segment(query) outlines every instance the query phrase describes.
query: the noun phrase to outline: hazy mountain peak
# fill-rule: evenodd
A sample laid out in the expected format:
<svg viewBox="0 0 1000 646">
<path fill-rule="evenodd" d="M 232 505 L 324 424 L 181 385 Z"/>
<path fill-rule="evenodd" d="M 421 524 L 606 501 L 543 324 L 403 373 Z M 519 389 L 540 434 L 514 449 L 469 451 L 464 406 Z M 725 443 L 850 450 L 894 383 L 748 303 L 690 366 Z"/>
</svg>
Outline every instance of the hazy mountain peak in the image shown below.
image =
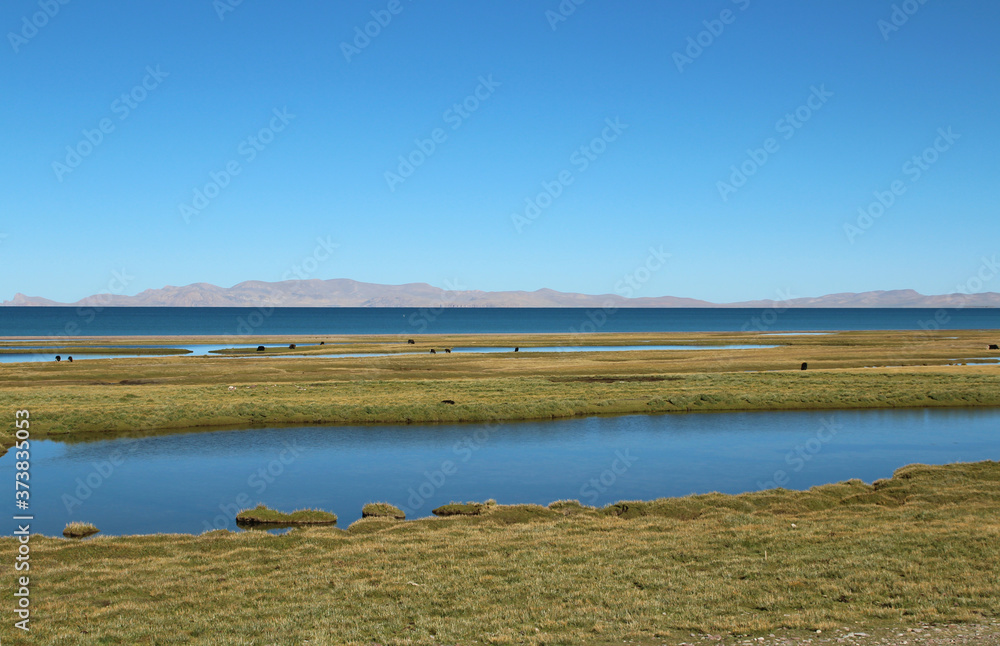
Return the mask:
<svg viewBox="0 0 1000 646">
<path fill-rule="evenodd" d="M 882 290 L 859 293 L 839 293 L 816 297 L 797 298 L 784 301 L 764 300 L 719 304 L 695 299 L 671 296 L 628 298 L 613 294 L 596 295 L 562 292 L 547 288 L 530 291 L 514 291 L 446 290 L 424 283 L 385 285 L 361 282 L 349 279 L 308 279 L 274 282 L 251 280 L 226 288 L 202 282 L 183 286 L 168 286 L 158 289 L 147 289 L 133 296 L 102 294 L 90 296 L 73 303 L 63 303 L 19 293 L 1 304 L 7 306 L 50 306 L 65 305 L 88 306 L 253 307 L 264 306 L 295 307 L 583 307 L 588 308 L 623 307 L 910 307 L 1000 307 L 1000 294 L 994 292 L 970 295 L 958 294 L 927 296 L 910 289 Z"/>
</svg>

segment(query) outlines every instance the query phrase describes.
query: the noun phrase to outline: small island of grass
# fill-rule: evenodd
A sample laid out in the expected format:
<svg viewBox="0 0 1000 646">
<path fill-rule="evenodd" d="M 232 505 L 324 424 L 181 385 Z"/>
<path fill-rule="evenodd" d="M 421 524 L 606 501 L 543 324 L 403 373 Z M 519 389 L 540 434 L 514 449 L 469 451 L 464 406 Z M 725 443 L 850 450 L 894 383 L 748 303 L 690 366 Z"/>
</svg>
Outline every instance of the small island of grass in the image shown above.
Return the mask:
<svg viewBox="0 0 1000 646">
<path fill-rule="evenodd" d="M 84 522 L 72 522 L 67 524 L 63 531 L 63 535 L 68 538 L 83 538 L 97 533 L 100 531 L 97 527 L 90 523 Z"/>
<path fill-rule="evenodd" d="M 337 517 L 334 513 L 311 509 L 303 509 L 287 513 L 271 509 L 260 503 L 256 508 L 240 511 L 235 518 L 238 525 L 281 525 L 285 526 L 302 525 L 336 525 Z"/>
<path fill-rule="evenodd" d="M 433 514 L 440 517 L 457 516 L 476 516 L 482 514 L 486 506 L 485 504 L 474 502 L 462 503 L 452 502 L 432 510 Z"/>
<path fill-rule="evenodd" d="M 397 507 L 388 503 L 382 502 L 364 504 L 362 511 L 362 518 L 386 518 L 400 520 L 405 520 L 405 513 Z"/>
</svg>

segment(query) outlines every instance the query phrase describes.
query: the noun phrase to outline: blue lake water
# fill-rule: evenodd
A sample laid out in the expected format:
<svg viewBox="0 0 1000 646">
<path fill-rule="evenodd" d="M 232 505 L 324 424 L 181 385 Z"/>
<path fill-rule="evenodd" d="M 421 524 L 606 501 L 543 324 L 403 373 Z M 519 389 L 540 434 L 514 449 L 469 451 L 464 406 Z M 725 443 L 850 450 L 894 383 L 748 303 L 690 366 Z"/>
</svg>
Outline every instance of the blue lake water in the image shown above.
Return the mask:
<svg viewBox="0 0 1000 646">
<path fill-rule="evenodd" d="M 31 510 L 36 531 L 55 536 L 72 520 L 92 521 L 107 534 L 174 532 L 199 533 L 212 528 L 235 528 L 233 517 L 238 509 L 262 502 L 284 511 L 311 506 L 338 513 L 341 528 L 358 519 L 364 502 L 387 501 L 403 508 L 409 517 L 427 516 L 432 508 L 451 501 L 496 499 L 500 503 L 546 503 L 565 498 L 601 505 L 625 499 L 645 499 L 716 491 L 735 493 L 777 486 L 795 489 L 857 477 L 867 481 L 890 476 L 895 468 L 917 462 L 937 464 L 1000 458 L 1000 409 L 916 409 L 851 411 L 712 413 L 609 417 L 494 425 L 458 425 L 274 428 L 208 432 L 67 444 L 50 441 L 31 442 Z M 0 479 L 13 481 L 15 451 L 0 458 Z"/>
<path fill-rule="evenodd" d="M 591 352 L 657 350 L 687 351 L 694 350 L 725 350 L 764 349 L 778 347 L 774 345 L 755 345 L 741 344 L 709 346 L 705 345 L 647 345 L 592 346 L 552 346 L 519 348 L 519 352 Z M 225 348 L 258 348 L 257 344 L 214 345 L 204 344 L 180 344 L 173 346 L 130 346 L 148 349 L 144 355 L 100 353 L 76 354 L 74 361 L 112 358 L 126 359 L 157 355 L 156 348 L 171 347 L 190 350 L 190 354 L 165 356 L 200 357 L 209 356 L 228 356 L 212 354 Z M 54 361 L 57 355 L 64 361 L 73 355 L 60 351 L 58 355 L 53 348 L 31 348 L 27 346 L 16 346 L 25 348 L 26 353 L 8 354 L 0 354 L 0 363 L 37 362 L 45 362 Z M 416 352 L 390 353 L 336 353 L 335 344 L 331 344 L 330 354 L 293 355 L 289 354 L 280 355 L 276 358 L 341 358 L 395 356 L 399 354 L 417 354 Z M 456 353 L 508 353 L 514 350 L 510 347 L 456 347 L 451 350 Z M 248 356 L 259 358 L 275 358 L 265 352 Z M 317 346 L 302 344 L 298 349 L 314 351 Z M 269 347 L 285 349 L 286 345 Z M 9 347 L 1 341 L 0 347 Z"/>
<path fill-rule="evenodd" d="M 658 332 L 732 331 L 765 332 L 857 330 L 918 330 L 938 326 L 944 329 L 1000 329 L 1000 308 L 917 309 L 913 308 L 808 308 L 786 309 L 722 308 L 634 308 L 613 310 L 569 308 L 130 308 L 0 307 L 0 337 L 47 336 L 195 335 L 360 334 L 487 333 Z"/>
<path fill-rule="evenodd" d="M 112 358 L 121 359 L 135 358 L 145 356 L 157 356 L 157 349 L 168 348 L 178 348 L 191 350 L 189 354 L 181 355 L 159 355 L 163 356 L 185 356 L 189 357 L 212 356 L 212 352 L 228 348 L 256 348 L 258 344 L 188 344 L 166 345 L 122 346 L 118 347 L 139 348 L 147 351 L 144 355 L 116 354 L 112 352 L 104 353 L 71 354 L 60 350 L 35 346 L 25 343 L 0 342 L 0 347 L 14 347 L 24 350 L 24 353 L 10 354 L 0 354 L 0 363 L 37 362 L 43 362 L 54 361 L 56 356 L 60 356 L 62 360 L 67 360 L 69 356 L 73 356 L 74 361 Z"/>
</svg>

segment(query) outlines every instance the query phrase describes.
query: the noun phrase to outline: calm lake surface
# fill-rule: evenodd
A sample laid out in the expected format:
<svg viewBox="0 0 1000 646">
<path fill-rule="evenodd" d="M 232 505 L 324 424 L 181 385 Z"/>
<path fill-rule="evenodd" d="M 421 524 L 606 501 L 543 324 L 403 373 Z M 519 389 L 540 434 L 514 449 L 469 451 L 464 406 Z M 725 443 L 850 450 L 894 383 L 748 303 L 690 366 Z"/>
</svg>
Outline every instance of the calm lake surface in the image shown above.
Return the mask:
<svg viewBox="0 0 1000 646">
<path fill-rule="evenodd" d="M 736 493 L 783 485 L 794 490 L 855 477 L 868 481 L 890 476 L 895 468 L 915 462 L 935 464 L 1000 458 L 1000 409 L 920 409 L 855 411 L 710 413 L 592 418 L 493 425 L 459 425 L 273 428 L 209 432 L 67 444 L 49 441 L 31 442 L 31 509 L 34 531 L 58 536 L 68 521 L 83 520 L 95 523 L 106 534 L 175 532 L 198 533 L 214 528 L 236 529 L 232 519 L 238 509 L 261 502 L 285 511 L 311 506 L 335 512 L 343 528 L 358 518 L 365 502 L 388 501 L 406 510 L 408 518 L 427 516 L 432 508 L 451 501 L 496 499 L 500 503 L 544 503 L 569 498 L 592 504 L 716 491 Z M 15 452 L 0 457 L 0 479 L 13 481 Z"/>
<path fill-rule="evenodd" d="M 520 348 L 518 352 L 597 352 L 618 351 L 663 350 L 687 351 L 692 350 L 725 350 L 762 349 L 778 347 L 773 345 L 752 345 L 742 344 L 707 346 L 703 345 L 663 345 L 647 344 L 641 345 L 598 346 L 553 346 Z M 258 344 L 211 345 L 203 344 L 180 344 L 173 346 L 133 346 L 145 348 L 149 352 L 144 355 L 110 354 L 76 354 L 74 361 L 83 360 L 117 358 L 121 359 L 154 356 L 156 347 L 170 347 L 189 350 L 191 354 L 179 355 L 162 355 L 190 357 L 221 356 L 211 352 L 227 348 L 256 348 Z M 51 348 L 32 348 L 18 345 L 15 347 L 24 347 L 25 353 L 15 354 L 0 354 L 0 363 L 39 362 L 53 362 L 58 355 L 65 359 L 70 355 L 62 350 L 60 356 Z M 392 356 L 396 355 L 373 353 L 337 353 L 332 348 L 330 354 L 312 354 L 304 356 L 286 355 L 280 358 L 336 358 Z M 513 351 L 513 347 L 456 347 L 451 350 L 457 353 L 508 353 Z M 316 346 L 312 344 L 300 344 L 299 350 L 315 350 Z M 271 358 L 265 352 L 258 355 L 249 355 L 255 358 Z M 404 352 L 395 354 L 426 354 L 422 352 Z M 286 347 L 271 345 L 269 349 Z M 337 344 L 330 344 L 334 349 Z M 11 347 L 4 344 L 0 343 L 4 347 Z"/>
<path fill-rule="evenodd" d="M 493 333 L 650 332 L 742 331 L 757 332 L 860 330 L 917 330 L 940 324 L 942 329 L 1000 329 L 1000 308 L 951 308 L 942 310 L 914 308 L 627 308 L 614 310 L 571 308 L 215 308 L 131 307 L 103 308 L 49 307 L 1 307 L 0 312 L 0 336 L 244 335 L 355 334 Z"/>
</svg>

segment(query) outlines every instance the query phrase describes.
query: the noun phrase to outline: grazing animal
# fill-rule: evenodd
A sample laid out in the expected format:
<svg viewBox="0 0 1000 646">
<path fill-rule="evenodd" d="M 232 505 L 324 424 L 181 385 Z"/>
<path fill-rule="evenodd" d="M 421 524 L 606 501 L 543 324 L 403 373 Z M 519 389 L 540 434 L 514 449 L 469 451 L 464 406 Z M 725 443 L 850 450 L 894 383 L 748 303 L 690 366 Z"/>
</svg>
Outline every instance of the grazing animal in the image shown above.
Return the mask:
<svg viewBox="0 0 1000 646">
<path fill-rule="evenodd" d="M 61 355 L 56 355 L 55 360 L 58 362 L 62 361 L 61 360 Z"/>
<path fill-rule="evenodd" d="M 265 350 L 265 346 L 261 345 L 259 346 L 258 346 L 256 351 L 259 352 L 264 352 Z"/>
<path fill-rule="evenodd" d="M 430 353 L 432 354 L 436 354 L 436 350 L 434 349 L 430 349 Z"/>
<path fill-rule="evenodd" d="M 73 358 L 72 356 L 68 356 L 68 362 L 73 362 Z"/>
<path fill-rule="evenodd" d="M 441 403 L 444 404 L 454 405 L 455 403 L 455 401 L 454 400 L 446 399 L 447 400 L 442 400 Z"/>
<path fill-rule="evenodd" d="M 407 344 L 415 344 L 415 341 L 412 339 L 408 339 L 407 342 Z"/>
<path fill-rule="evenodd" d="M 519 347 L 515 347 L 514 350 L 515 354 L 517 352 L 519 352 Z"/>
<path fill-rule="evenodd" d="M 289 349 L 296 349 L 296 343 L 295 345 L 294 343 L 289 345 Z"/>
<path fill-rule="evenodd" d="M 325 345 L 325 341 L 321 341 L 320 344 L 321 345 Z"/>
<path fill-rule="evenodd" d="M 453 351 L 449 348 L 444 349 L 445 353 L 450 353 Z"/>
<path fill-rule="evenodd" d="M 804 371 L 807 370 L 808 365 L 807 362 L 803 362 L 800 369 Z"/>
<path fill-rule="evenodd" d="M 992 350 L 996 350 L 1000 349 L 1000 345 L 996 344 L 990 344 L 988 347 L 988 349 Z"/>
</svg>

